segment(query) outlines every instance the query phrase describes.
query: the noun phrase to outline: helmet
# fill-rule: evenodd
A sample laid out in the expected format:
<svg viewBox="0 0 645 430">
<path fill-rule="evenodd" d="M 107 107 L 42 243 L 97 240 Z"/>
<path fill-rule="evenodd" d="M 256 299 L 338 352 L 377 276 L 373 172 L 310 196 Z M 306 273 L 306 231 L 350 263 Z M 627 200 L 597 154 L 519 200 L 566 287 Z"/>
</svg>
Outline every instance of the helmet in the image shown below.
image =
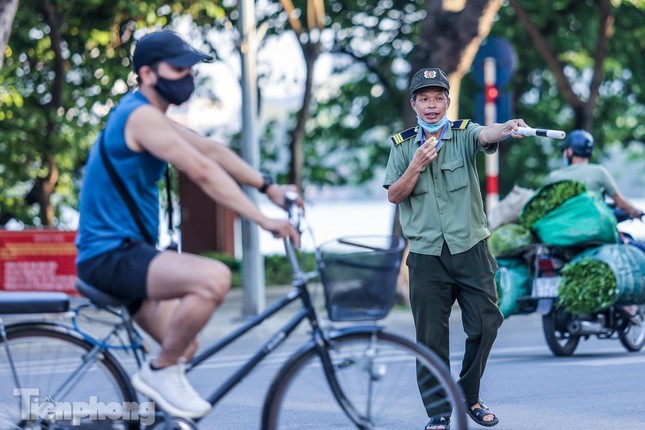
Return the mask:
<svg viewBox="0 0 645 430">
<path fill-rule="evenodd" d="M 592 153 L 594 146 L 594 139 L 592 135 L 588 132 L 584 130 L 575 130 L 569 134 L 564 144 L 563 150 L 568 148 L 572 149 L 574 155 L 584 157 L 590 157 Z"/>
</svg>

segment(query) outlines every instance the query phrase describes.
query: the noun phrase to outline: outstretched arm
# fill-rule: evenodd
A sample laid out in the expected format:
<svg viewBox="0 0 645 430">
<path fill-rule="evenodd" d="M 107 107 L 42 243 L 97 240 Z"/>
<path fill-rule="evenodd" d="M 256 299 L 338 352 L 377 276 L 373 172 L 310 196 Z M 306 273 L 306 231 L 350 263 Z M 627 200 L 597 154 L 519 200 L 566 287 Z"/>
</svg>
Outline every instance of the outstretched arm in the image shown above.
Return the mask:
<svg viewBox="0 0 645 430">
<path fill-rule="evenodd" d="M 487 126 L 480 132 L 479 137 L 481 144 L 485 146 L 493 143 L 502 141 L 509 137 L 518 138 L 526 137 L 516 133 L 518 127 L 527 127 L 527 125 L 523 119 L 514 119 L 501 123 L 497 123 Z"/>
</svg>

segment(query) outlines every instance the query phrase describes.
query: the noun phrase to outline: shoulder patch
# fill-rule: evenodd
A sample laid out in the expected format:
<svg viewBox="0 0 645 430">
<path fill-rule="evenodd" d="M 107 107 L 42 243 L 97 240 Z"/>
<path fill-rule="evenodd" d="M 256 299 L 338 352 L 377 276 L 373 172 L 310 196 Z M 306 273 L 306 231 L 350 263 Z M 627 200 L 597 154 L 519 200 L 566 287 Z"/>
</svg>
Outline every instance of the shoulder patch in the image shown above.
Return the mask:
<svg viewBox="0 0 645 430">
<path fill-rule="evenodd" d="M 413 137 L 417 134 L 417 127 L 412 127 L 408 129 L 403 131 L 396 134 L 391 137 L 391 140 L 394 145 L 397 145 L 403 142 L 408 140 Z"/>
<path fill-rule="evenodd" d="M 451 129 L 458 129 L 462 130 L 465 129 L 470 121 L 469 119 L 465 119 L 463 120 L 458 120 L 451 122 Z"/>
</svg>

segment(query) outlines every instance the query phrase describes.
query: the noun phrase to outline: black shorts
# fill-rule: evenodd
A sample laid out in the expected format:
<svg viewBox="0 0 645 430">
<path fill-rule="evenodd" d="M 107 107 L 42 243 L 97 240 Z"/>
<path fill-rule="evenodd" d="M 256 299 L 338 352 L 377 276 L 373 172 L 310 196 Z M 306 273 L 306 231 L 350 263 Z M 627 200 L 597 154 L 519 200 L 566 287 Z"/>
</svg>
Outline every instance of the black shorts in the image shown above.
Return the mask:
<svg viewBox="0 0 645 430">
<path fill-rule="evenodd" d="M 131 315 L 135 314 L 147 297 L 147 276 L 148 268 L 153 258 L 161 252 L 155 247 L 137 239 L 126 239 L 120 247 L 79 263 L 77 267 L 77 273 L 79 278 L 97 288 L 113 296 L 123 299 Z"/>
</svg>

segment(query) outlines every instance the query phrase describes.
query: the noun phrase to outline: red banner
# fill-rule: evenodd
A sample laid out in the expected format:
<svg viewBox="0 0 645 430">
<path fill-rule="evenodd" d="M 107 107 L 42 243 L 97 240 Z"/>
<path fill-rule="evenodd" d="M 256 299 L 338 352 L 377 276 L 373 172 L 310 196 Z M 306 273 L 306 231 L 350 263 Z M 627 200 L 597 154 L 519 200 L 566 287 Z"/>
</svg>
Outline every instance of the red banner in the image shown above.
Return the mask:
<svg viewBox="0 0 645 430">
<path fill-rule="evenodd" d="M 59 291 L 77 296 L 74 286 L 76 278 L 75 258 L 77 253 L 74 243 L 76 232 L 70 231 L 42 230 L 8 231 L 0 231 L 0 290 L 11 291 Z"/>
</svg>

